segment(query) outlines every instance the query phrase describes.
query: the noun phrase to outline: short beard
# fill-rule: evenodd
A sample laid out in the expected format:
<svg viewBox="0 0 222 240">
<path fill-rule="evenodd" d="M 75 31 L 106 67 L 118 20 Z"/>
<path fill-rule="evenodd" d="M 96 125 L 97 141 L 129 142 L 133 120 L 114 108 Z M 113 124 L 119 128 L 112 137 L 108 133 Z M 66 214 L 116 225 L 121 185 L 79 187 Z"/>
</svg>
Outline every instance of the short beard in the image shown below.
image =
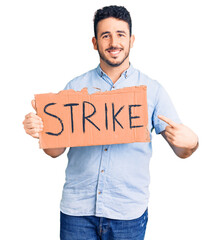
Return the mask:
<svg viewBox="0 0 222 240">
<path fill-rule="evenodd" d="M 107 59 L 106 58 L 102 53 L 101 55 L 101 51 L 100 53 L 98 45 L 97 43 L 97 47 L 100 58 L 110 66 L 113 67 L 117 67 L 121 65 L 128 57 L 130 52 L 130 48 L 129 46 L 129 50 L 127 54 L 122 61 L 117 63 L 113 63 Z"/>
</svg>

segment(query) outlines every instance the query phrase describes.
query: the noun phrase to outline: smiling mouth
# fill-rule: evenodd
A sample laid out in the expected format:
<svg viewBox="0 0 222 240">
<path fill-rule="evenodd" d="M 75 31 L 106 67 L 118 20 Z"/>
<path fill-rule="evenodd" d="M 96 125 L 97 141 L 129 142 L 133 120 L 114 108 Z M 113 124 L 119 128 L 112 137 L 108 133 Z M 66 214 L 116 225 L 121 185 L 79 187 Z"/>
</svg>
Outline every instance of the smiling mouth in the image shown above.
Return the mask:
<svg viewBox="0 0 222 240">
<path fill-rule="evenodd" d="M 116 56 L 120 53 L 122 49 L 109 49 L 107 50 L 110 55 L 112 56 Z"/>
</svg>

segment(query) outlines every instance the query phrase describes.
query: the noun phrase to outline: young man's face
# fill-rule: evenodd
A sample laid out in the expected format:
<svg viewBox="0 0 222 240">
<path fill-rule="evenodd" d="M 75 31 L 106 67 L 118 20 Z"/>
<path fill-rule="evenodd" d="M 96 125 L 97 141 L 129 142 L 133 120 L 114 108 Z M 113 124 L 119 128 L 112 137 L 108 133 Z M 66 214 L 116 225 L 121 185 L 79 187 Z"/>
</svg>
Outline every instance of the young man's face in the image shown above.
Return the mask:
<svg viewBox="0 0 222 240">
<path fill-rule="evenodd" d="M 119 66 L 124 63 L 128 64 L 129 60 L 129 55 L 130 49 L 133 45 L 134 40 L 134 36 L 130 36 L 129 27 L 127 22 L 114 18 L 108 18 L 102 20 L 98 22 L 97 29 L 97 40 L 94 36 L 92 40 L 95 50 L 98 50 L 100 57 L 101 62 L 110 66 L 115 67 Z"/>
</svg>

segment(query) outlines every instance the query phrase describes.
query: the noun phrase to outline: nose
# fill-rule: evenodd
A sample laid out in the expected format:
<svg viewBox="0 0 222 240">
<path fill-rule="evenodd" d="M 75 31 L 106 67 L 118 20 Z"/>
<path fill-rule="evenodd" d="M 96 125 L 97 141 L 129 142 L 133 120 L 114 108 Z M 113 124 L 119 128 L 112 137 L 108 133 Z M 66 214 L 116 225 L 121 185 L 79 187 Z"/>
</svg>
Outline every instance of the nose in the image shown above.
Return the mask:
<svg viewBox="0 0 222 240">
<path fill-rule="evenodd" d="M 111 39 L 110 44 L 112 45 L 110 46 L 117 47 L 118 45 L 118 38 L 116 36 L 112 36 Z"/>
</svg>

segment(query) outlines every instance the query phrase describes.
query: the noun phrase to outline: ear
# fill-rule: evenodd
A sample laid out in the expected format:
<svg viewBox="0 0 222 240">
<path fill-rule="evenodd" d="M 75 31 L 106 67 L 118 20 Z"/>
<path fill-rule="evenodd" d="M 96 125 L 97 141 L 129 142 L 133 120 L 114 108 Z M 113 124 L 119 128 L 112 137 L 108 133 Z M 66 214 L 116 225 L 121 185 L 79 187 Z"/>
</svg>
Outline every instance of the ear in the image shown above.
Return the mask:
<svg viewBox="0 0 222 240">
<path fill-rule="evenodd" d="M 98 50 L 97 45 L 97 40 L 94 36 L 92 39 L 93 46 L 94 48 L 94 50 Z"/>
<path fill-rule="evenodd" d="M 135 36 L 133 35 L 131 35 L 130 44 L 130 48 L 132 48 L 135 40 Z"/>
</svg>

